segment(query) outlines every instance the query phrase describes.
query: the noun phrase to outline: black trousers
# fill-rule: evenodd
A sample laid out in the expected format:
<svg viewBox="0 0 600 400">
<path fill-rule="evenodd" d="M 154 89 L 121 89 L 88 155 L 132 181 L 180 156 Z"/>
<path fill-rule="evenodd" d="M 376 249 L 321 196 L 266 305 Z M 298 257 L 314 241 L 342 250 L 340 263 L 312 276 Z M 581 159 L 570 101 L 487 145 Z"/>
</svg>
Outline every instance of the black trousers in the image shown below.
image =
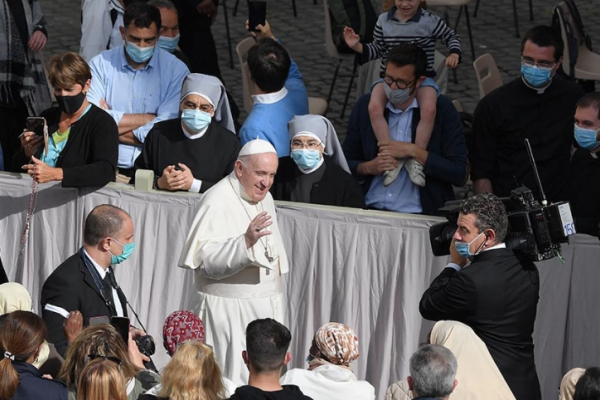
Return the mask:
<svg viewBox="0 0 600 400">
<path fill-rule="evenodd" d="M 19 137 L 23 131 L 27 117 L 29 116 L 26 106 L 23 104 L 22 106 L 12 107 L 8 107 L 0 106 L 0 142 L 4 156 L 5 170 L 15 172 L 24 172 L 20 169 L 20 165 L 17 166 L 13 165 L 12 159 L 16 152 L 20 151 L 21 145 Z"/>
</svg>

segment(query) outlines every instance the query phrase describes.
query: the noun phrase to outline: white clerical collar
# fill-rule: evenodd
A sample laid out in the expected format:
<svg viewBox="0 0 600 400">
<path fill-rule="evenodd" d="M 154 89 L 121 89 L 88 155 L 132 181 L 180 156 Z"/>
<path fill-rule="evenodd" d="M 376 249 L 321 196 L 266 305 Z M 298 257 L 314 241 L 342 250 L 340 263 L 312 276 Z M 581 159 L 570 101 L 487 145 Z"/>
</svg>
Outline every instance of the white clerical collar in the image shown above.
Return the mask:
<svg viewBox="0 0 600 400">
<path fill-rule="evenodd" d="M 399 109 L 395 107 L 392 103 L 388 101 L 386 105 L 387 109 L 393 113 L 396 114 L 400 114 L 404 112 L 408 111 L 414 108 L 418 108 L 419 104 L 416 97 L 414 97 L 414 98 L 410 105 L 404 110 Z"/>
<path fill-rule="evenodd" d="M 182 131 L 187 138 L 192 140 L 201 138 L 207 131 L 210 125 L 207 126 L 207 127 L 200 131 L 196 133 L 192 134 L 189 133 L 184 126 L 184 124 L 182 121 L 181 124 Z"/>
<path fill-rule="evenodd" d="M 85 249 L 83 249 L 85 255 L 92 263 L 96 269 L 102 279 L 104 279 L 106 275 L 107 271 L 107 270 L 103 268 L 89 255 Z"/>
<path fill-rule="evenodd" d="M 505 243 L 501 243 L 496 245 L 495 245 L 491 247 L 487 248 L 481 251 L 483 252 L 495 249 L 506 248 L 506 244 Z"/>
<path fill-rule="evenodd" d="M 262 94 L 257 94 L 251 96 L 255 104 L 272 104 L 277 102 L 284 98 L 287 95 L 288 91 L 284 86 L 280 91 L 272 93 Z"/>
<path fill-rule="evenodd" d="M 524 84 L 529 88 L 536 91 L 538 95 L 539 94 L 542 94 L 550 87 L 553 82 L 554 75 L 551 79 L 550 82 L 547 86 L 546 86 L 542 88 L 537 88 L 528 83 L 526 79 L 525 79 L 523 75 L 521 75 L 521 78 Z"/>
</svg>

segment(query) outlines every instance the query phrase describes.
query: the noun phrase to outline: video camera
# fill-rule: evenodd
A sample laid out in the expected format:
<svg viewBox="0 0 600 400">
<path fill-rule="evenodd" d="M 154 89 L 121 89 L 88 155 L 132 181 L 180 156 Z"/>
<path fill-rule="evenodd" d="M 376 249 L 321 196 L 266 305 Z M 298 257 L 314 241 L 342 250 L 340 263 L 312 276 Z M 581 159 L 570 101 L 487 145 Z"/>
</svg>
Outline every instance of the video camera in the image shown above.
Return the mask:
<svg viewBox="0 0 600 400">
<path fill-rule="evenodd" d="M 532 166 L 542 197 L 542 203 L 535 200 L 531 191 L 527 187 L 523 186 L 511 191 L 511 197 L 499 199 L 505 204 L 508 215 L 508 231 L 504 241 L 507 247 L 523 258 L 533 261 L 547 260 L 559 255 L 561 248 L 560 243 L 568 243 L 568 237 L 576 233 L 569 203 L 562 201 L 548 206 L 528 140 L 524 139 L 526 144 Z M 439 210 L 445 215 L 447 222 L 440 223 L 430 227 L 430 240 L 434 256 L 448 255 L 452 239 L 457 227 L 457 221 L 460 211 L 460 201 L 451 201 Z"/>
<path fill-rule="evenodd" d="M 531 190 L 523 186 L 512 191 L 510 198 L 501 198 L 508 211 L 508 231 L 504 241 L 507 247 L 526 259 L 533 261 L 540 261 L 550 259 L 558 255 L 561 249 L 560 243 L 568 243 L 568 237 L 576 233 L 568 201 L 549 205 L 542 205 L 534 199 Z M 430 226 L 430 240 L 434 256 L 448 255 L 453 235 L 457 228 L 457 222 L 460 206 L 457 202 L 448 202 L 441 210 L 449 221 Z"/>
</svg>

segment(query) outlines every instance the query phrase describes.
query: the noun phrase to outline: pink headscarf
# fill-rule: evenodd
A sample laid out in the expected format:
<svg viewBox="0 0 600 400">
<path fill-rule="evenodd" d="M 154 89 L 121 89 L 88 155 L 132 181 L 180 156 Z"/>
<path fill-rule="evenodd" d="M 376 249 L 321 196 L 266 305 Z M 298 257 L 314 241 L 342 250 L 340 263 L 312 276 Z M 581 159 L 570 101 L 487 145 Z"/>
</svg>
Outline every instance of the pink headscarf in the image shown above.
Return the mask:
<svg viewBox="0 0 600 400">
<path fill-rule="evenodd" d="M 163 343 L 165 348 L 171 356 L 175 353 L 178 345 L 183 342 L 190 340 L 197 340 L 204 343 L 205 335 L 204 324 L 195 314 L 189 311 L 179 310 L 170 314 L 165 321 L 163 328 Z"/>
</svg>

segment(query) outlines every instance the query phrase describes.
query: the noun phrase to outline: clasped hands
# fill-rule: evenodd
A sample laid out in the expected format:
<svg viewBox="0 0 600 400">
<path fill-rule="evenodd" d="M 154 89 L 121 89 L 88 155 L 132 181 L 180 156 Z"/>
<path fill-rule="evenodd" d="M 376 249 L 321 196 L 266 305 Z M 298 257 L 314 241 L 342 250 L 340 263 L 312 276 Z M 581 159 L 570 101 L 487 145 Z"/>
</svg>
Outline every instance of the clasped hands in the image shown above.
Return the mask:
<svg viewBox="0 0 600 400">
<path fill-rule="evenodd" d="M 194 178 L 190 169 L 184 163 L 177 163 L 180 169 L 176 169 L 174 165 L 167 166 L 163 171 L 162 176 L 157 181 L 157 187 L 160 189 L 173 191 L 182 190 L 187 191 L 191 188 Z"/>
</svg>

